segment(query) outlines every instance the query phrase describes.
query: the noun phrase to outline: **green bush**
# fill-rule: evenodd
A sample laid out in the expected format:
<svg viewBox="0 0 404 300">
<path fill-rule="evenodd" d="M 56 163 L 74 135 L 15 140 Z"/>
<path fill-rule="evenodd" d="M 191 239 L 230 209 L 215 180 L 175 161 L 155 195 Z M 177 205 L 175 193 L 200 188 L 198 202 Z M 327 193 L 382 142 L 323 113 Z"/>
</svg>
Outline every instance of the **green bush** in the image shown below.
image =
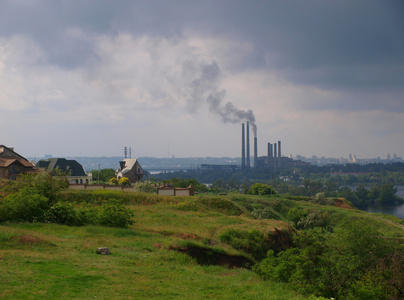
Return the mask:
<svg viewBox="0 0 404 300">
<path fill-rule="evenodd" d="M 87 219 L 83 210 L 80 214 L 79 212 L 74 204 L 69 202 L 57 202 L 50 208 L 46 215 L 47 217 L 47 221 L 52 223 L 63 224 L 71 226 L 79 226 L 83 225 Z"/>
<path fill-rule="evenodd" d="M 133 212 L 129 209 L 125 207 L 116 200 L 111 200 L 107 203 L 103 204 L 99 212 L 99 224 L 103 226 L 112 227 L 127 227 L 133 224 L 132 215 L 133 217 Z"/>
<path fill-rule="evenodd" d="M 255 259 L 260 260 L 264 258 L 268 250 L 265 244 L 265 235 L 261 232 L 255 229 L 248 231 L 238 230 L 234 229 L 230 229 L 225 232 L 219 237 L 220 241 L 226 243 L 230 245 L 235 249 L 240 250 L 253 256 Z"/>
<path fill-rule="evenodd" d="M 270 207 L 265 207 L 263 208 L 254 208 L 252 212 L 252 215 L 259 219 L 272 219 L 279 220 L 282 218 Z"/>
<path fill-rule="evenodd" d="M 109 184 L 114 185 L 118 185 L 119 183 L 117 179 L 113 177 L 113 179 L 112 177 L 109 181 Z"/>
<path fill-rule="evenodd" d="M 24 188 L 18 192 L 10 195 L 4 199 L 0 205 L 0 222 L 8 221 L 19 222 L 43 222 L 45 219 L 46 212 L 49 208 L 48 199 L 42 195 L 38 194 L 36 190 L 32 188 Z"/>
<path fill-rule="evenodd" d="M 276 193 L 276 192 L 270 185 L 259 183 L 255 183 L 257 184 L 252 185 L 249 190 L 249 194 L 256 195 L 275 195 Z"/>
<path fill-rule="evenodd" d="M 304 219 L 308 216 L 309 212 L 307 209 L 293 208 L 289 210 L 287 216 L 287 220 L 292 223 L 292 224 L 297 230 L 299 227 L 299 222 Z"/>
<path fill-rule="evenodd" d="M 138 181 L 140 182 L 136 182 L 134 185 L 136 192 L 150 193 L 154 193 L 156 192 L 156 188 L 154 184 L 149 181 L 142 182 Z"/>
<path fill-rule="evenodd" d="M 101 206 L 92 205 L 91 207 L 85 206 L 78 208 L 76 202 L 60 201 L 56 202 L 49 206 L 49 199 L 39 193 L 34 187 L 22 188 L 19 192 L 10 195 L 0 202 L 0 222 L 45 222 L 69 225 L 70 226 L 80 226 L 87 224 L 100 225 L 110 227 L 127 227 L 134 222 L 130 219 L 133 215 L 132 211 L 114 199 L 110 199 Z"/>
<path fill-rule="evenodd" d="M 329 213 L 316 210 L 311 211 L 306 209 L 305 210 L 297 208 L 293 208 L 288 211 L 287 218 L 296 229 L 312 229 L 318 227 L 324 230 L 332 231 L 333 229 L 331 223 L 331 217 Z"/>
<path fill-rule="evenodd" d="M 120 178 L 118 182 L 120 184 L 118 185 L 129 186 L 131 184 L 129 178 L 125 177 L 121 177 L 123 178 Z"/>
<path fill-rule="evenodd" d="M 53 176 L 46 172 L 38 174 L 34 178 L 33 183 L 33 187 L 37 192 L 38 194 L 42 195 L 47 198 L 50 204 L 55 203 L 59 200 L 60 196 L 60 192 L 64 189 L 68 187 L 68 182 L 65 177 L 61 177 Z"/>
<path fill-rule="evenodd" d="M 229 229 L 219 237 L 220 241 L 228 244 L 234 248 L 245 252 L 253 256 L 257 260 L 259 261 L 266 257 L 268 250 L 273 250 L 275 254 L 291 247 L 293 243 L 292 235 L 289 231 L 276 229 L 265 234 L 255 229 L 247 231 L 234 229 Z"/>
<path fill-rule="evenodd" d="M 301 292 L 330 298 L 347 299 L 401 299 L 400 291 L 404 286 L 404 255 L 403 250 L 396 251 L 397 247 L 392 242 L 386 241 L 372 225 L 363 221 L 357 221 L 346 225 L 334 233 L 328 233 L 322 234 L 318 231 L 306 231 L 298 233 L 294 238 L 294 246 L 278 253 L 270 251 L 265 259 L 254 267 L 254 271 L 260 274 L 263 278 L 290 283 Z"/>
</svg>

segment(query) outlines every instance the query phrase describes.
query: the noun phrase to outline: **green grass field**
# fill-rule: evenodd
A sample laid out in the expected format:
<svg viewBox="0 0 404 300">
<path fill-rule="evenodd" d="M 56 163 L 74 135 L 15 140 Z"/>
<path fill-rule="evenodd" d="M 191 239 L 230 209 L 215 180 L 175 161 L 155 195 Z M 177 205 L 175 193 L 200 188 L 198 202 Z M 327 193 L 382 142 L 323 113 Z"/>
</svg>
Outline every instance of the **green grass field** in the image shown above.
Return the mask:
<svg viewBox="0 0 404 300">
<path fill-rule="evenodd" d="M 404 237 L 403 223 L 399 220 L 381 215 L 368 214 L 361 211 L 274 197 L 223 196 L 161 197 L 154 195 L 125 195 L 117 193 L 112 197 L 125 199 L 126 205 L 133 210 L 135 223 L 128 229 L 93 226 L 71 227 L 63 225 L 36 223 L 4 223 L 0 225 L 0 299 L 38 299 L 42 298 L 73 299 L 283 299 L 307 299 L 307 296 L 301 296 L 286 284 L 262 280 L 258 275 L 248 269 L 240 268 L 230 268 L 224 265 L 209 265 L 199 264 L 197 259 L 175 250 L 189 242 L 230 255 L 244 255 L 226 244 L 221 243 L 217 237 L 229 228 L 248 230 L 255 229 L 266 232 L 276 228 L 280 229 L 290 227 L 284 217 L 290 207 L 313 208 L 329 211 L 339 223 L 354 218 L 362 218 L 376 223 L 386 236 L 400 239 Z M 251 212 L 254 208 L 267 207 L 273 211 L 276 219 L 257 219 Z M 112 255 L 100 255 L 95 253 L 98 247 L 108 247 Z M 71 192 L 68 197 L 79 197 L 78 193 Z M 97 199 L 103 202 L 103 196 L 100 192 Z"/>
</svg>

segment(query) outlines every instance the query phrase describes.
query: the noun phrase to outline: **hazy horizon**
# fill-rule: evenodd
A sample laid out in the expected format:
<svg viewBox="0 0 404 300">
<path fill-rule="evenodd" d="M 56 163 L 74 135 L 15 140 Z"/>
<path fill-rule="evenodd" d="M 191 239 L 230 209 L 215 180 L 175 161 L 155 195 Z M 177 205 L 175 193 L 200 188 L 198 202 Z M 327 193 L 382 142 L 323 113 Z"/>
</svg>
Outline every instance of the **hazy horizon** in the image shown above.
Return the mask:
<svg viewBox="0 0 404 300">
<path fill-rule="evenodd" d="M 52 0 L 15 1 L 3 0 L 0 5 L 0 125 L 3 129 L 0 138 L 0 143 L 27 157 L 43 157 L 46 153 L 58 157 L 122 156 L 124 146 L 132 147 L 132 157 L 239 157 L 241 153 L 241 123 L 248 121 L 257 128 L 259 156 L 266 155 L 267 143 L 282 140 L 282 155 L 346 157 L 351 153 L 360 158 L 384 158 L 389 154 L 404 157 L 404 2 L 396 0 L 388 1 L 243 1 L 235 0 L 207 1 L 159 0 L 119 1 L 93 0 L 82 1 Z"/>
</svg>

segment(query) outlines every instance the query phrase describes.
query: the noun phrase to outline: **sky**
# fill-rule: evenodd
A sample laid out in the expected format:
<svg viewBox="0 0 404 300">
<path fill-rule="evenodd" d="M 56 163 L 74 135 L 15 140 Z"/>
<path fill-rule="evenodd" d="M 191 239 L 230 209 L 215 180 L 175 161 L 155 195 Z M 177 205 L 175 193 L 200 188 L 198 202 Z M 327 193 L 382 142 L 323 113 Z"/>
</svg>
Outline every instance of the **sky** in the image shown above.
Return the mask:
<svg viewBox="0 0 404 300">
<path fill-rule="evenodd" d="M 360 158 L 386 157 L 388 153 L 404 157 L 404 0 L 329 1 L 187 0 L 126 1 L 86 0 L 0 0 L 0 143 L 27 157 L 42 157 L 48 153 L 56 157 L 79 156 L 122 156 L 124 147 L 131 147 L 133 157 L 207 157 L 241 157 L 241 124 L 249 120 L 253 129 L 256 124 L 259 156 L 266 155 L 267 143 L 282 140 L 282 155 L 346 157 L 351 153 Z"/>
</svg>

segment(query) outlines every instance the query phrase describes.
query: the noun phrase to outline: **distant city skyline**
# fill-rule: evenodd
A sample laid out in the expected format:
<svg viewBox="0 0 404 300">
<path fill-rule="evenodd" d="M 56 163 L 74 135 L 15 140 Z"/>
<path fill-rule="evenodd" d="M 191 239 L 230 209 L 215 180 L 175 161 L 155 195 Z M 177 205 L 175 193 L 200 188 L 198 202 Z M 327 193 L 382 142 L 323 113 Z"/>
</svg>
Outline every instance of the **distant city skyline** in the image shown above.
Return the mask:
<svg viewBox="0 0 404 300">
<path fill-rule="evenodd" d="M 393 156 L 404 157 L 404 2 L 367 0 L 349 1 L 257 1 L 225 0 L 217 1 L 147 0 L 131 1 L 88 0 L 84 1 L 46 0 L 21 1 L 3 0 L 0 4 L 0 128 L 0 142 L 27 157 L 40 157 L 51 153 L 54 157 L 121 156 L 123 146 L 131 146 L 133 157 L 207 157 L 240 157 L 241 123 L 248 121 L 257 132 L 259 156 L 266 155 L 267 144 L 282 140 L 282 155 L 322 156 L 339 158 L 355 154 L 358 159 Z"/>
<path fill-rule="evenodd" d="M 348 163 L 361 163 L 378 162 L 376 161 L 384 162 L 388 161 L 397 162 L 404 162 L 403 158 L 398 156 L 394 153 L 393 155 L 388 154 L 385 158 L 379 156 L 375 157 L 359 158 L 354 155 L 352 155 L 356 158 L 352 159 L 349 154 L 347 157 L 332 157 L 312 155 L 313 156 L 305 156 L 298 154 L 294 155 L 290 154 L 281 156 L 292 158 L 297 160 L 301 159 L 307 161 L 331 161 L 331 163 L 347 164 Z M 193 159 L 191 158 L 200 159 L 224 159 L 228 158 L 235 162 L 234 160 L 240 160 L 240 165 L 243 157 L 239 156 L 203 156 L 177 157 L 174 155 L 167 157 L 159 157 L 145 156 L 135 157 L 129 156 L 125 157 L 123 152 L 122 155 L 108 156 L 66 156 L 63 158 L 87 158 L 98 159 L 106 158 L 145 158 L 168 159 Z M 58 157 L 51 154 L 46 154 L 43 156 L 26 156 L 30 159 L 35 160 L 51 158 Z M 253 156 L 250 156 L 252 161 Z M 260 155 L 261 157 L 266 155 Z"/>
<path fill-rule="evenodd" d="M 207 157 L 169 158 L 137 157 L 141 165 L 149 172 L 154 172 L 164 170 L 177 170 L 198 169 L 204 164 L 222 165 L 224 164 L 237 165 L 241 167 L 241 157 Z M 118 162 L 124 157 L 120 156 L 114 156 L 112 157 L 65 157 L 68 159 L 74 159 L 80 162 L 88 173 L 93 170 L 112 168 L 116 170 L 118 166 Z M 348 161 L 348 159 L 341 161 L 340 158 L 314 157 L 306 157 L 298 156 L 293 159 L 298 159 L 316 165 L 321 166 L 335 164 L 345 165 Z M 399 162 L 403 162 L 402 158 L 395 161 L 390 161 L 374 158 L 375 159 L 362 160 L 358 160 L 358 164 L 378 163 Z M 26 157 L 30 160 L 39 161 L 42 157 Z"/>
</svg>

